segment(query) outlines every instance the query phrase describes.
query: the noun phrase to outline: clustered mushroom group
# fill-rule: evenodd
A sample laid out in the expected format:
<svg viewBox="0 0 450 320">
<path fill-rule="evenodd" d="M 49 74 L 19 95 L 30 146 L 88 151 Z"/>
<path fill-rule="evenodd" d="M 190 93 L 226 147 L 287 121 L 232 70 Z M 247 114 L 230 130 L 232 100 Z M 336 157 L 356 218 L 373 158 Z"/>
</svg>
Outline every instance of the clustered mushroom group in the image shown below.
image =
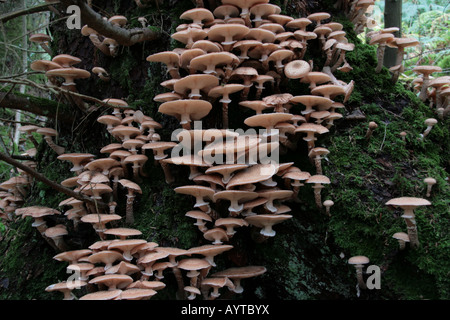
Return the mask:
<svg viewBox="0 0 450 320">
<path fill-rule="evenodd" d="M 320 136 L 329 132 L 335 120 L 342 118 L 341 112 L 353 91 L 353 81 L 346 83 L 335 78 L 334 71 L 348 72 L 352 69 L 345 58 L 345 53 L 354 49 L 345 36 L 342 25 L 331 21 L 331 15 L 323 11 L 299 19 L 282 15 L 279 7 L 264 1 L 244 1 L 222 0 L 222 4 L 212 11 L 202 7 L 188 10 L 179 17 L 187 22 L 179 25 L 172 37 L 185 47 L 149 55 L 147 61 L 164 65 L 170 78 L 161 84 L 167 91 L 154 97 L 161 114 L 176 118 L 181 128 L 176 131 L 176 141 L 162 141 L 158 132 L 163 126 L 141 111 L 130 108 L 125 100 L 108 97 L 102 101 L 114 110 L 98 118 L 114 141 L 99 151 L 106 156 L 100 159 L 89 153 L 69 153 L 55 148 L 59 160 L 71 162 L 73 175 L 60 184 L 92 199 L 95 205 L 70 197 L 59 204 L 61 211 L 37 206 L 21 207 L 29 180 L 24 176 L 15 177 L 1 184 L 2 219 L 11 219 L 14 215 L 35 218 L 33 225 L 60 253 L 53 258 L 66 263 L 69 271 L 79 273 L 78 282 L 66 281 L 50 285 L 46 290 L 64 292 L 64 299 L 74 299 L 73 289 L 83 288 L 85 294 L 79 299 L 148 299 L 164 288 L 164 272 L 173 274 L 178 284 L 177 298 L 182 299 L 217 299 L 220 288 L 227 287 L 230 292 L 239 293 L 243 291 L 240 280 L 266 273 L 265 266 L 241 266 L 210 273 L 217 266 L 214 257 L 234 248 L 233 236 L 251 228 L 258 231 L 255 241 L 263 242 L 277 235 L 274 226 L 292 218 L 289 202 L 298 201 L 308 193 L 307 184 L 313 190 L 316 206 L 330 216 L 331 199 L 322 202 L 321 190 L 332 181 L 323 174 L 321 160 L 330 153 L 320 142 Z M 161 246 L 157 243 L 138 238 L 143 234 L 133 227 L 135 199 L 143 201 L 141 185 L 146 177 L 145 165 L 152 158 L 163 170 L 167 184 L 175 182 L 171 166 L 187 166 L 190 184 L 175 187 L 174 192 L 192 197 L 193 205 L 184 215 L 193 222 L 205 244 L 187 249 Z M 80 223 L 91 224 L 99 239 L 87 249 L 69 250 L 62 239 L 68 232 L 62 223 L 48 229 L 45 216 L 64 213 L 66 219 L 72 221 L 75 231 Z M 404 208 L 410 244 L 418 246 L 413 210 L 419 205 L 429 205 L 429 201 L 410 198 L 399 198 L 386 203 Z M 35 65 L 36 70 L 46 71 L 47 76 L 64 76 L 63 71 L 71 71 L 67 85 L 73 86 L 75 59 L 61 55 L 59 59 Z M 293 152 L 302 155 L 311 162 L 314 172 L 303 171 L 293 163 L 265 162 L 276 151 L 282 154 Z M 245 114 L 250 109 L 252 113 L 241 125 L 251 129 L 265 129 L 242 134 L 230 129 L 229 114 Z M 105 50 L 105 39 L 86 25 L 82 31 L 105 54 L 114 56 L 116 48 L 113 43 Z M 309 46 L 319 46 L 326 61 L 322 69 L 303 59 Z M 220 110 L 215 129 L 196 128 L 214 109 Z M 289 81 L 307 85 L 310 92 L 296 95 L 283 91 Z M 368 5 L 360 3 L 354 7 L 354 23 L 367 23 L 364 13 Z M 126 200 L 125 213 L 116 212 L 118 203 Z M 348 260 L 358 266 L 368 262 L 368 258 Z M 125 17 L 109 22 L 124 26 Z M 181 149 L 189 153 L 173 153 Z"/>
</svg>

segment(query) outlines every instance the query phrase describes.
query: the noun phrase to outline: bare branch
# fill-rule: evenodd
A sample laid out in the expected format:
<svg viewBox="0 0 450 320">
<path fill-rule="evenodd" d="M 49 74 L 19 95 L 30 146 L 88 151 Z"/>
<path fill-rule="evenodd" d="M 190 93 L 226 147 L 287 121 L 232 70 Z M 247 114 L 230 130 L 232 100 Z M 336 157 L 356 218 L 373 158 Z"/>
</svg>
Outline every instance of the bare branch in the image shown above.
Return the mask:
<svg viewBox="0 0 450 320">
<path fill-rule="evenodd" d="M 127 46 L 131 46 L 139 42 L 150 41 L 158 39 L 160 35 L 160 33 L 148 28 L 143 28 L 127 29 L 115 26 L 107 21 L 103 20 L 102 16 L 96 12 L 83 1 L 77 0 L 61 0 L 61 3 L 66 6 L 73 5 L 78 5 L 80 8 L 81 18 L 84 24 L 86 24 L 93 29 L 105 37 L 112 38 L 117 41 L 120 45 Z"/>
<path fill-rule="evenodd" d="M 70 197 L 77 199 L 89 204 L 98 206 L 99 207 L 106 208 L 107 206 L 104 202 L 96 201 L 80 193 L 76 192 L 57 183 L 48 179 L 47 177 L 18 161 L 5 154 L 0 152 L 0 160 L 4 161 L 15 167 L 20 169 L 32 176 L 37 180 L 41 181 L 55 190 L 63 193 Z"/>
<path fill-rule="evenodd" d="M 4 23 L 15 18 L 25 15 L 35 13 L 46 11 L 50 10 L 49 6 L 59 3 L 59 1 L 54 1 L 46 3 L 42 4 L 32 7 L 12 12 L 13 13 L 8 13 L 0 16 L 0 22 Z"/>
</svg>

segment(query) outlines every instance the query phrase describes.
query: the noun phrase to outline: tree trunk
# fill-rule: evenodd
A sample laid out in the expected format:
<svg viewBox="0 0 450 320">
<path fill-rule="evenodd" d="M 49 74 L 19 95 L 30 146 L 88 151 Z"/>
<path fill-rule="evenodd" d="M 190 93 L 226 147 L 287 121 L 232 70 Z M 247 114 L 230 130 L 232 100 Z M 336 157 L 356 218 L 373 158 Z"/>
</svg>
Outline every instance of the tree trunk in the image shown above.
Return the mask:
<svg viewBox="0 0 450 320">
<path fill-rule="evenodd" d="M 395 37 L 401 37 L 402 33 L 401 27 L 402 19 L 402 0 L 385 0 L 384 17 L 384 28 L 396 27 L 399 28 L 399 31 L 394 33 Z M 384 66 L 388 68 L 393 67 L 396 63 L 396 57 L 397 49 L 388 47 L 386 47 L 384 58 Z"/>
</svg>

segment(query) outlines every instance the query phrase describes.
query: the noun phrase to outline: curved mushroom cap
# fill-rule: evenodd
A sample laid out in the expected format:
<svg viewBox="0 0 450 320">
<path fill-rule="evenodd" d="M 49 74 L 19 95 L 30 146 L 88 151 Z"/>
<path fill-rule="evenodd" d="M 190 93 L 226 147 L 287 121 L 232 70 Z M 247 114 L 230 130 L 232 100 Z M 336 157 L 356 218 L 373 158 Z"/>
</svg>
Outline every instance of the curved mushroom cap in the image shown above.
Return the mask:
<svg viewBox="0 0 450 320">
<path fill-rule="evenodd" d="M 251 127 L 263 127 L 267 130 L 273 129 L 276 124 L 281 122 L 285 122 L 289 121 L 292 117 L 294 115 L 287 113 L 266 113 L 262 114 L 257 114 L 245 119 L 244 122 L 247 125 Z"/>
<path fill-rule="evenodd" d="M 110 17 L 108 20 L 108 22 L 112 23 L 114 25 L 118 26 L 123 27 L 127 22 L 128 21 L 126 17 L 121 15 L 117 15 Z"/>
<path fill-rule="evenodd" d="M 258 193 L 256 192 L 240 190 L 226 190 L 220 191 L 215 193 L 213 197 L 214 201 L 221 200 L 227 200 L 231 202 L 231 203 L 228 209 L 231 213 L 236 213 L 242 211 L 243 207 L 243 204 L 239 204 L 239 202 L 245 202 L 254 199 L 258 197 Z"/>
<path fill-rule="evenodd" d="M 118 289 L 116 290 L 96 291 L 97 292 L 89 293 L 79 298 L 79 300 L 114 300 L 120 297 L 122 290 Z"/>
<path fill-rule="evenodd" d="M 313 22 L 309 19 L 304 17 L 303 18 L 299 18 L 289 21 L 285 26 L 285 27 L 295 29 L 305 30 L 308 25 L 312 23 Z"/>
<path fill-rule="evenodd" d="M 397 206 L 403 208 L 415 208 L 420 206 L 424 206 L 431 205 L 431 202 L 427 200 L 422 198 L 410 197 L 398 197 L 400 198 L 395 198 L 388 201 L 386 204 L 387 205 Z"/>
<path fill-rule="evenodd" d="M 212 222 L 212 220 L 211 216 L 200 210 L 191 210 L 186 213 L 185 216 L 196 219 L 198 222 L 198 220 L 202 220 Z M 196 222 L 194 225 L 196 225 L 203 224 L 203 223 Z"/>
<path fill-rule="evenodd" d="M 174 91 L 182 95 L 189 93 L 189 98 L 197 98 L 201 97 L 200 91 L 208 93 L 209 90 L 219 84 L 219 80 L 216 76 L 208 74 L 192 74 L 178 80 L 174 85 Z M 222 54 L 220 53 L 209 53 L 211 54 L 203 55 L 196 58 L 208 57 L 214 54 Z M 194 59 L 190 62 L 192 66 L 192 64 Z"/>
<path fill-rule="evenodd" d="M 152 289 L 136 288 L 131 288 L 122 291 L 119 298 L 121 300 L 147 300 L 149 299 L 157 293 L 158 292 Z"/>
<path fill-rule="evenodd" d="M 81 62 L 82 60 L 79 58 L 66 54 L 60 54 L 52 58 L 52 61 L 60 65 L 64 68 L 69 68 L 73 66 L 73 65 Z"/>
<path fill-rule="evenodd" d="M 238 136 L 233 139 L 225 139 L 213 142 L 209 144 L 200 151 L 199 150 L 198 155 L 203 157 L 206 162 L 214 162 L 218 159 L 212 158 L 209 156 L 219 155 L 223 155 L 231 153 L 238 154 L 240 155 L 251 148 L 256 146 L 261 140 L 261 139 L 255 136 Z M 226 161 L 225 159 L 221 159 L 221 160 Z"/>
<path fill-rule="evenodd" d="M 56 225 L 56 226 L 46 229 L 44 233 L 48 238 L 56 238 L 61 237 L 68 234 L 67 228 L 63 225 Z"/>
<path fill-rule="evenodd" d="M 66 154 L 62 154 L 57 157 L 57 159 L 62 160 L 70 161 L 73 165 L 73 167 L 69 170 L 72 171 L 77 171 L 82 169 L 83 168 L 82 163 L 85 162 L 89 161 L 95 157 L 93 154 L 85 153 L 68 153 Z"/>
<path fill-rule="evenodd" d="M 294 60 L 288 63 L 285 65 L 284 69 L 285 76 L 291 79 L 296 79 L 304 77 L 310 72 L 310 64 L 307 62 L 303 60 Z"/>
<path fill-rule="evenodd" d="M 320 84 L 325 83 L 331 81 L 331 77 L 327 74 L 323 72 L 317 72 L 311 71 L 313 72 L 308 72 L 300 81 L 301 83 Z"/>
<path fill-rule="evenodd" d="M 312 89 L 311 90 L 311 94 L 316 95 L 316 94 L 321 95 L 328 98 L 332 97 L 336 95 L 345 95 L 345 88 L 342 86 L 331 84 L 326 84 L 324 85 L 318 86 Z"/>
<path fill-rule="evenodd" d="M 324 20 L 328 19 L 332 16 L 329 13 L 325 12 L 316 12 L 318 13 L 313 13 L 307 16 L 307 20 L 308 19 L 317 23 L 317 25 L 320 25 L 321 21 Z"/>
<path fill-rule="evenodd" d="M 377 44 L 381 44 L 381 45 L 385 44 L 394 40 L 394 35 L 389 33 L 380 33 L 371 37 L 369 43 L 370 45 Z"/>
<path fill-rule="evenodd" d="M 221 165 L 215 166 L 209 168 L 204 172 L 208 174 L 215 173 L 217 173 L 223 176 L 222 181 L 224 184 L 228 183 L 235 171 L 236 171 L 247 168 L 249 166 L 246 164 L 225 164 Z"/>
<path fill-rule="evenodd" d="M 193 8 L 195 9 L 191 9 L 184 12 L 180 15 L 180 19 L 188 20 L 192 20 L 192 23 L 202 25 L 203 21 L 211 21 L 215 18 L 214 17 L 213 13 L 207 9 L 203 8 Z"/>
<path fill-rule="evenodd" d="M 181 186 L 174 189 L 175 192 L 177 193 L 194 196 L 198 199 L 194 207 L 200 207 L 204 205 L 209 204 L 202 199 L 205 197 L 207 197 L 212 200 L 213 200 L 213 198 L 215 191 L 214 189 L 208 187 L 196 185 L 188 185 L 186 186 Z"/>
<path fill-rule="evenodd" d="M 309 183 L 318 184 L 330 184 L 331 182 L 329 178 L 323 175 L 313 175 L 305 182 Z"/>
<path fill-rule="evenodd" d="M 178 266 L 178 268 L 189 271 L 199 271 L 199 270 L 207 268 L 211 266 L 209 262 L 207 260 L 198 258 L 187 258 L 179 261 Z"/>
<path fill-rule="evenodd" d="M 56 69 L 60 69 L 63 67 L 62 66 L 52 61 L 44 60 L 35 60 L 30 64 L 30 68 L 34 71 L 43 71 L 45 72 L 49 70 Z"/>
<path fill-rule="evenodd" d="M 165 102 L 159 106 L 158 112 L 176 117 L 180 120 L 180 124 L 185 124 L 190 122 L 194 120 L 199 120 L 206 116 L 212 108 L 212 104 L 207 101 L 203 100 L 184 100 L 177 100 Z"/>
<path fill-rule="evenodd" d="M 163 63 L 168 66 L 169 71 L 173 68 L 179 67 L 180 57 L 176 52 L 170 51 L 162 51 L 164 52 L 159 52 L 151 55 L 146 58 L 147 61 L 152 62 L 158 62 Z"/>
<path fill-rule="evenodd" d="M 413 38 L 394 38 L 394 40 L 388 43 L 388 46 L 391 47 L 398 48 L 401 50 L 402 50 L 407 47 L 410 47 L 419 45 L 420 43 L 417 39 Z"/>
<path fill-rule="evenodd" d="M 215 273 L 210 276 L 213 277 L 223 277 L 228 278 L 235 281 L 235 287 L 234 292 L 239 293 L 243 292 L 243 288 L 240 284 L 240 280 L 243 279 L 254 277 L 264 274 L 268 270 L 263 266 L 246 266 L 244 267 L 235 267 L 220 271 Z"/>
<path fill-rule="evenodd" d="M 403 232 L 396 232 L 398 233 L 394 233 L 392 237 L 395 239 L 404 241 L 405 242 L 410 242 L 410 240 L 408 234 Z"/>
<path fill-rule="evenodd" d="M 288 219 L 292 218 L 292 215 L 280 214 L 260 214 L 256 215 L 247 216 L 245 219 L 248 223 L 257 227 L 261 228 L 260 233 L 265 236 L 272 237 L 276 235 L 276 232 L 272 228 L 273 225 L 280 223 Z"/>
<path fill-rule="evenodd" d="M 442 72 L 442 68 L 438 66 L 428 65 L 418 65 L 420 66 L 415 66 L 413 69 L 414 72 L 421 74 L 423 74 L 424 78 L 428 78 L 430 74 L 431 74 L 435 72 Z"/>
<path fill-rule="evenodd" d="M 53 69 L 46 71 L 46 75 L 49 76 L 58 76 L 62 77 L 66 80 L 65 81 L 63 85 L 74 85 L 74 79 L 82 79 L 89 78 L 91 74 L 90 73 L 89 71 L 83 69 L 73 68 L 62 68 L 60 69 Z"/>
<path fill-rule="evenodd" d="M 319 107 L 323 110 L 325 109 L 329 109 L 332 105 L 333 101 L 330 99 L 325 97 L 314 95 L 303 95 L 299 96 L 295 96 L 289 101 L 292 103 L 300 103 L 306 106 L 306 109 L 301 112 L 302 114 L 306 114 L 310 113 L 314 111 L 313 107 Z"/>
<path fill-rule="evenodd" d="M 112 250 L 116 249 L 123 252 L 123 256 L 125 260 L 130 261 L 132 260 L 131 250 L 136 247 L 143 244 L 147 243 L 147 241 L 142 239 L 127 239 L 123 240 L 116 240 L 111 242 L 108 246 L 108 250 Z"/>
<path fill-rule="evenodd" d="M 86 170 L 95 171 L 99 171 L 105 173 L 109 172 L 110 169 L 114 167 L 120 166 L 120 162 L 114 159 L 108 157 L 108 158 L 95 159 L 86 164 L 84 167 Z"/>
<path fill-rule="evenodd" d="M 214 87 L 209 90 L 208 95 L 208 96 L 216 98 L 217 97 L 222 97 L 219 102 L 226 103 L 231 103 L 232 100 L 229 97 L 230 94 L 237 92 L 244 89 L 244 85 L 240 84 L 230 83 L 231 84 L 219 85 Z"/>
<path fill-rule="evenodd" d="M 29 36 L 29 40 L 32 42 L 41 43 L 43 43 L 51 41 L 51 37 L 49 35 L 42 33 L 36 33 Z"/>
<path fill-rule="evenodd" d="M 256 111 L 257 114 L 261 114 L 263 110 L 264 110 L 269 107 L 268 106 L 263 100 L 251 100 L 247 101 L 243 101 L 239 102 L 239 105 L 249 108 L 255 111 Z"/>
<path fill-rule="evenodd" d="M 122 274 L 107 274 L 99 276 L 98 276 L 89 281 L 90 284 L 102 284 L 107 286 L 109 291 L 110 290 L 123 289 L 133 282 L 133 278 L 131 276 Z"/>
<path fill-rule="evenodd" d="M 217 227 L 204 231 L 203 235 L 206 240 L 213 241 L 213 245 L 220 245 L 225 241 L 229 241 L 229 238 L 224 229 Z"/>
<path fill-rule="evenodd" d="M 207 35 L 209 40 L 219 42 L 223 45 L 231 45 L 235 43 L 235 42 L 244 38 L 250 30 L 247 26 L 241 24 L 233 23 L 226 24 L 218 24 L 211 27 L 210 28 Z"/>
<path fill-rule="evenodd" d="M 143 234 L 142 233 L 141 231 L 137 229 L 120 227 L 121 228 L 112 228 L 105 231 L 104 234 L 109 235 L 113 235 L 119 237 L 123 239 L 127 237 L 135 236 L 139 236 Z"/>
<path fill-rule="evenodd" d="M 356 265 L 366 264 L 370 262 L 369 258 L 368 258 L 365 256 L 354 256 L 350 258 L 349 257 L 348 262 L 349 264 Z"/>
<path fill-rule="evenodd" d="M 91 254 L 93 250 L 85 249 L 82 249 L 78 250 L 72 250 L 63 252 L 56 255 L 52 258 L 58 261 L 65 261 L 70 263 L 68 264 L 76 264 L 80 258 L 85 257 Z"/>
<path fill-rule="evenodd" d="M 105 265 L 104 268 L 105 271 L 110 268 L 115 261 L 121 261 L 123 260 L 123 256 L 120 252 L 109 250 L 104 250 L 92 254 L 88 257 L 88 261 L 93 264 L 95 264 L 100 263 Z"/>
<path fill-rule="evenodd" d="M 256 183 L 270 179 L 274 175 L 275 175 L 278 169 L 276 165 L 272 164 L 257 164 L 236 173 L 230 180 L 227 185 L 227 189 L 237 186 Z"/>
</svg>

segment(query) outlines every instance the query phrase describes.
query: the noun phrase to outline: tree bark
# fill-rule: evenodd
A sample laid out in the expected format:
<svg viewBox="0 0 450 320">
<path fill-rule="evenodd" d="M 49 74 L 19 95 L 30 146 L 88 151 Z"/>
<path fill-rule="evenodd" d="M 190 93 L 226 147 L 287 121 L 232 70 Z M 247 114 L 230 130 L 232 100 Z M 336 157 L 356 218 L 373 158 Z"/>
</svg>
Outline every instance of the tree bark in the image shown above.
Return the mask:
<svg viewBox="0 0 450 320">
<path fill-rule="evenodd" d="M 399 28 L 399 31 L 394 33 L 394 37 L 401 37 L 402 32 L 401 28 L 402 18 L 402 0 L 385 0 L 384 17 L 384 28 L 396 27 Z M 388 68 L 392 67 L 392 66 L 396 65 L 396 57 L 397 49 L 388 47 L 386 47 L 384 58 L 384 66 Z"/>
</svg>

